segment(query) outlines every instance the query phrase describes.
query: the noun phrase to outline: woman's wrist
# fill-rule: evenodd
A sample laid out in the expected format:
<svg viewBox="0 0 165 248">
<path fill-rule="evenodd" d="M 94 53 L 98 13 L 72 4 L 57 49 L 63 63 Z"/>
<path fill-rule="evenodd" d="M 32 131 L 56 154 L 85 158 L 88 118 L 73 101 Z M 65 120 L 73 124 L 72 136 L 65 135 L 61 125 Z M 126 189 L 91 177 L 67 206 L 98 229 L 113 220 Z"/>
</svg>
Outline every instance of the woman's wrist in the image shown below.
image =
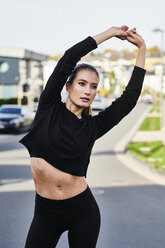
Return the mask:
<svg viewBox="0 0 165 248">
<path fill-rule="evenodd" d="M 145 69 L 145 58 L 146 48 L 144 47 L 140 47 L 138 53 L 136 60 L 136 61 L 135 65 L 144 69 Z"/>
<path fill-rule="evenodd" d="M 146 51 L 146 44 L 144 43 L 142 44 L 137 48 L 141 51 Z"/>
<path fill-rule="evenodd" d="M 113 27 L 110 28 L 105 31 L 107 33 L 107 37 L 110 38 L 115 37 L 117 34 L 116 29 Z"/>
<path fill-rule="evenodd" d="M 93 40 L 94 38 L 97 44 L 98 45 L 107 40 L 113 37 L 114 36 L 114 32 L 112 30 L 108 29 L 109 30 L 105 30 L 105 31 L 94 36 L 92 36 Z"/>
</svg>

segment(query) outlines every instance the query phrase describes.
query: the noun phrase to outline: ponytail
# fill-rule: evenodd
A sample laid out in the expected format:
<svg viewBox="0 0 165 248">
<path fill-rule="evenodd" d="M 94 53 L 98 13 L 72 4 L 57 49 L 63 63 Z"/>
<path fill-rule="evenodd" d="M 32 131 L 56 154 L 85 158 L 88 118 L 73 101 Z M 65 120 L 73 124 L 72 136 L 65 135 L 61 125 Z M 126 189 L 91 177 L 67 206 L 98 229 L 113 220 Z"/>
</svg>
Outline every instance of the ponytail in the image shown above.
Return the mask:
<svg viewBox="0 0 165 248">
<path fill-rule="evenodd" d="M 90 105 L 89 107 L 85 107 L 82 112 L 81 115 L 83 117 L 90 115 L 92 115 L 92 109 Z"/>
</svg>

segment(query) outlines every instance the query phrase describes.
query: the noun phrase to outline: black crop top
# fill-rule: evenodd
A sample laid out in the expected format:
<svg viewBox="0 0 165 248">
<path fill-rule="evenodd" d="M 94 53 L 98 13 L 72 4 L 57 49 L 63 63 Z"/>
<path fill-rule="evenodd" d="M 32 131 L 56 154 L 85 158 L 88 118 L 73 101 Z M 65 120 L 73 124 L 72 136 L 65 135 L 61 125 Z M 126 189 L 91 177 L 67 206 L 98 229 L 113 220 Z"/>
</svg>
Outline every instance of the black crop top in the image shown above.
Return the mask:
<svg viewBox="0 0 165 248">
<path fill-rule="evenodd" d="M 61 101 L 61 91 L 69 76 L 79 60 L 89 52 L 98 47 L 96 42 L 90 35 L 70 48 L 69 48 L 58 62 L 54 70 L 50 76 L 45 87 L 40 96 L 38 108 L 34 120 L 32 128 L 19 142 L 23 144 L 27 149 L 31 157 L 39 157 L 44 159 L 53 166 L 60 170 L 73 175 L 86 177 L 88 165 L 90 160 L 91 151 L 95 141 L 106 133 L 131 111 L 135 106 L 140 95 L 146 70 L 139 67 L 135 66 L 128 84 L 120 97 L 111 103 L 104 111 L 100 111 L 97 115 L 93 116 L 91 115 L 83 117 L 80 119 L 66 107 L 65 103 Z"/>
</svg>

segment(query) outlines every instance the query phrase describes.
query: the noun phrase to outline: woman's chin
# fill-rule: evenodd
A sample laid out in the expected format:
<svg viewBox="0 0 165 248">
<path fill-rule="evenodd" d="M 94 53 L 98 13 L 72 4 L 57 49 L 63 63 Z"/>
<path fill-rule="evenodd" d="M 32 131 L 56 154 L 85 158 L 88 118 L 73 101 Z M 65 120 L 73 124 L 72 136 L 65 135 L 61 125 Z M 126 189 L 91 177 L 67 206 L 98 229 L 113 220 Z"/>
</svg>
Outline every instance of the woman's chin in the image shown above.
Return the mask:
<svg viewBox="0 0 165 248">
<path fill-rule="evenodd" d="M 83 102 L 85 103 L 80 103 L 79 106 L 84 107 L 89 107 L 90 106 L 89 102 Z"/>
<path fill-rule="evenodd" d="M 76 105 L 79 107 L 83 107 L 81 108 L 88 107 L 90 106 L 90 101 L 86 102 L 84 102 L 80 100 L 80 101 L 75 102 L 75 106 Z"/>
</svg>

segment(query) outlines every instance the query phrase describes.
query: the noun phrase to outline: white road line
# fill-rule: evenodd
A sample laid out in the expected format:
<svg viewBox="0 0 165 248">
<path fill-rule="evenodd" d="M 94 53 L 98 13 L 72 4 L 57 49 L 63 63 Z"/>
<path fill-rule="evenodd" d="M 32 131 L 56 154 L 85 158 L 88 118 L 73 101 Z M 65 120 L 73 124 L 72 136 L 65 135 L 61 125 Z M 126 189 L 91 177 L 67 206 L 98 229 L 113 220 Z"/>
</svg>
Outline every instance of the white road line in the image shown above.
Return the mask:
<svg viewBox="0 0 165 248">
<path fill-rule="evenodd" d="M 27 180 L 23 182 L 17 183 L 6 184 L 1 186 L 0 187 L 0 192 L 11 192 L 15 191 L 13 192 L 18 191 L 33 191 L 35 190 L 34 183 L 33 179 L 29 180 Z"/>
</svg>

